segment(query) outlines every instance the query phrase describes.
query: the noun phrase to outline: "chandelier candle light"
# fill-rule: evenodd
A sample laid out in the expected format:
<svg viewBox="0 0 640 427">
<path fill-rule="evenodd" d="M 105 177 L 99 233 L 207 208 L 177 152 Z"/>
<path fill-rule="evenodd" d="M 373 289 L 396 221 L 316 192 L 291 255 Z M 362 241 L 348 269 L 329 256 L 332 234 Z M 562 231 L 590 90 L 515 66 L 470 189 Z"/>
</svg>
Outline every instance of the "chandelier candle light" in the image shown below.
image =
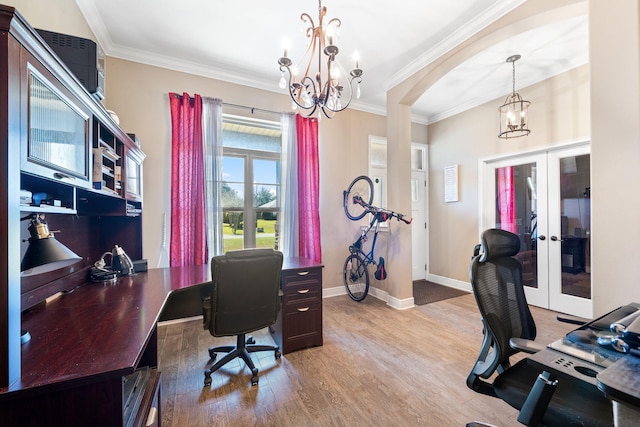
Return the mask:
<svg viewBox="0 0 640 427">
<path fill-rule="evenodd" d="M 355 57 L 355 68 L 350 71 L 347 84 L 343 85 L 341 78 L 346 74 L 336 59 L 340 49 L 333 43 L 342 22 L 336 18 L 331 19 L 324 26 L 323 21 L 327 12 L 319 0 L 319 14 L 317 27 L 309 14 L 303 12 L 301 19 L 304 25 L 308 25 L 305 31 L 308 42 L 306 52 L 297 64 L 306 62 L 304 77 L 296 81 L 297 68 L 288 56 L 288 49 L 284 48 L 284 56 L 278 60 L 282 74 L 279 83 L 280 88 L 284 89 L 288 86 L 290 95 L 292 99 L 292 109 L 297 109 L 306 117 L 310 117 L 319 109 L 328 118 L 347 108 L 351 101 L 354 92 L 353 85 L 355 81 L 356 98 L 360 98 L 360 83 L 362 79 L 363 70 L 358 67 L 358 59 Z M 317 68 L 313 66 L 317 58 Z M 288 83 L 285 75 L 285 70 L 288 75 Z M 322 67 L 326 60 L 326 68 Z"/>
<path fill-rule="evenodd" d="M 511 63 L 513 68 L 513 85 L 512 94 L 507 97 L 504 104 L 499 107 L 500 117 L 500 132 L 498 137 L 505 139 L 514 138 L 528 135 L 530 131 L 528 128 L 528 108 L 531 102 L 523 100 L 519 94 L 515 92 L 515 62 L 522 57 L 519 55 L 513 55 L 506 59 L 506 63 Z"/>
</svg>

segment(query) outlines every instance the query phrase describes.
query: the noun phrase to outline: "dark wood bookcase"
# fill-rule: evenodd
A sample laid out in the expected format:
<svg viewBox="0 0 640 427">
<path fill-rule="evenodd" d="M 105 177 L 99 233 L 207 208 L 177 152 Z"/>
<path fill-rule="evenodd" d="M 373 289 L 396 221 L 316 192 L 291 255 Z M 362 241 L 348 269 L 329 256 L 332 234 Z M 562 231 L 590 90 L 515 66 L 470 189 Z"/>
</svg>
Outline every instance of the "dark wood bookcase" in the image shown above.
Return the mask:
<svg viewBox="0 0 640 427">
<path fill-rule="evenodd" d="M 13 7 L 0 5 L 0 418 L 12 425 L 43 425 L 58 420 L 64 425 L 138 425 L 146 421 L 145 412 L 159 401 L 160 375 L 157 370 L 156 318 L 166 298 L 166 291 L 159 288 L 156 302 L 147 304 L 149 319 L 139 320 L 140 311 L 112 313 L 124 297 L 139 302 L 147 296 L 127 290 L 135 282 L 140 282 L 137 292 L 152 291 L 146 275 L 136 278 L 123 278 L 103 292 L 87 292 L 89 271 L 93 263 L 117 244 L 134 260 L 142 258 L 142 169 L 145 156 L 139 147 L 114 121 L 104 108 L 84 87 L 39 35 Z M 43 214 L 58 240 L 82 258 L 76 264 L 50 272 L 26 277 L 20 273 L 20 261 L 26 249 L 28 221 L 20 220 L 32 214 Z M 115 326 L 117 316 L 127 316 L 138 328 L 136 336 L 109 337 L 110 329 L 122 332 L 122 322 Z M 145 391 L 136 402 L 133 412 L 124 400 L 132 380 L 143 383 Z M 38 205 L 25 203 L 20 196 L 26 193 L 38 196 Z M 21 329 L 28 329 L 33 340 L 21 346 Z M 81 349 L 91 340 L 98 353 Z M 64 291 L 72 291 L 52 302 L 44 302 Z M 113 346 L 122 348 L 118 354 L 110 350 Z M 114 307 L 105 305 L 110 297 Z"/>
</svg>

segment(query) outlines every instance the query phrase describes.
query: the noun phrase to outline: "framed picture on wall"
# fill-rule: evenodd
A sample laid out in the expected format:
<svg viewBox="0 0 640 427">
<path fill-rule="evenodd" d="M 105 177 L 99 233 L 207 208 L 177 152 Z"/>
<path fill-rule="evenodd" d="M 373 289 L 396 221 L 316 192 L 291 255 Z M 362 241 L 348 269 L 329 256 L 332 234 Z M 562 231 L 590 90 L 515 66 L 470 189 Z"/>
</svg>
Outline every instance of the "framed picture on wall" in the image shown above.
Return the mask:
<svg viewBox="0 0 640 427">
<path fill-rule="evenodd" d="M 458 165 L 452 165 L 444 168 L 444 200 L 446 203 L 451 202 L 458 202 Z"/>
</svg>

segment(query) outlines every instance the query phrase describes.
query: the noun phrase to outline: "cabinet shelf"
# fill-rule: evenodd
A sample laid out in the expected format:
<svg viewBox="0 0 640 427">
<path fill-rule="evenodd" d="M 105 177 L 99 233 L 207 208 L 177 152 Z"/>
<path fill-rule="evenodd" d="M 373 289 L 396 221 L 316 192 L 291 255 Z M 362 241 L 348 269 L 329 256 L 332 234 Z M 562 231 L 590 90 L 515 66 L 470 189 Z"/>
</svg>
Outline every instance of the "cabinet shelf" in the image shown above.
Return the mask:
<svg viewBox="0 0 640 427">
<path fill-rule="evenodd" d="M 103 149 L 102 152 L 103 157 L 104 157 L 114 162 L 117 162 L 120 158 L 121 157 L 110 149 Z"/>
<path fill-rule="evenodd" d="M 120 196 L 121 194 L 121 187 L 120 178 L 116 171 L 119 171 L 121 166 L 118 163 L 120 156 L 115 153 L 111 148 L 103 146 L 104 141 L 100 140 L 99 147 L 93 148 L 93 188 L 97 190 L 104 191 Z"/>
<path fill-rule="evenodd" d="M 77 210 L 63 207 L 47 206 L 40 206 L 20 205 L 20 211 L 23 212 L 41 213 L 60 214 L 73 214 L 73 215 L 77 214 Z"/>
</svg>

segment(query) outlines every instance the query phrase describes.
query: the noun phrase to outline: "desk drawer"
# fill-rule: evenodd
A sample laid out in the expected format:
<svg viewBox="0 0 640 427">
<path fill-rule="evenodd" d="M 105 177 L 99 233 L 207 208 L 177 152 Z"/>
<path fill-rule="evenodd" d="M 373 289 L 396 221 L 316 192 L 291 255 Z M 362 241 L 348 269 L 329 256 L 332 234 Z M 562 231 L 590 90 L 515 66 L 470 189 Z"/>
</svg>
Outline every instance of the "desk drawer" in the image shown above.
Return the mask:
<svg viewBox="0 0 640 427">
<path fill-rule="evenodd" d="M 285 293 L 291 288 L 296 288 L 300 286 L 321 286 L 322 281 L 321 268 L 310 268 L 310 269 L 287 271 L 283 271 L 281 280 L 282 284 L 282 288 Z"/>
<path fill-rule="evenodd" d="M 283 343 L 283 353 L 287 353 L 292 350 L 317 345 L 322 345 L 322 306 L 320 301 L 313 303 L 304 303 L 292 304 L 284 309 L 282 313 L 283 321 L 287 326 L 287 333 Z"/>
<path fill-rule="evenodd" d="M 299 283 L 294 285 L 290 285 L 286 290 L 283 290 L 283 305 L 294 304 L 303 301 L 320 302 L 322 296 L 321 291 L 321 285 L 318 283 Z"/>
</svg>

